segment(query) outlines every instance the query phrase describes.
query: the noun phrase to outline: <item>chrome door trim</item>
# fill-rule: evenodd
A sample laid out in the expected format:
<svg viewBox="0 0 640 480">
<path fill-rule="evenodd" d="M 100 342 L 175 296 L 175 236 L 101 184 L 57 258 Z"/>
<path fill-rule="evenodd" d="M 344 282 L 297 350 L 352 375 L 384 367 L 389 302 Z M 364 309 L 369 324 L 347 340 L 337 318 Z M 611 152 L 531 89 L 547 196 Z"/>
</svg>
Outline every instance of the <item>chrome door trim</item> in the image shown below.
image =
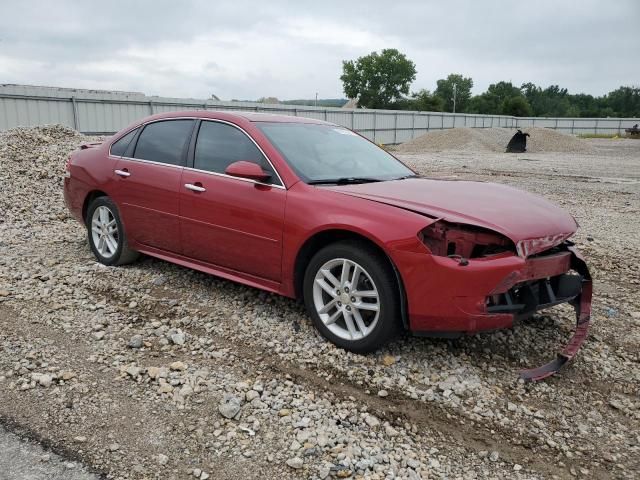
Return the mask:
<svg viewBox="0 0 640 480">
<path fill-rule="evenodd" d="M 251 136 L 248 132 L 241 127 L 231 122 L 225 120 L 200 117 L 186 117 L 172 117 L 155 119 L 148 122 L 139 124 L 131 128 L 125 133 L 113 141 L 109 146 L 108 156 L 115 159 L 124 159 L 153 164 L 185 169 L 233 179 L 249 182 L 260 185 L 287 190 L 285 183 L 270 158 Z M 269 163 L 279 180 L 281 185 L 266 183 L 220 173 L 207 171 L 180 165 L 175 165 L 143 159 L 111 155 L 111 146 L 121 138 L 137 128 L 143 128 L 149 124 L 161 121 L 181 120 L 185 119 L 206 121 L 223 123 L 239 129 L 243 133 L 250 139 Z"/>
<path fill-rule="evenodd" d="M 279 185 L 261 182 L 254 180 L 230 175 L 198 169 L 188 167 L 184 167 L 184 171 L 192 171 L 225 178 L 247 182 L 252 183 L 258 185 L 274 188 L 286 190 L 286 187 Z"/>
</svg>

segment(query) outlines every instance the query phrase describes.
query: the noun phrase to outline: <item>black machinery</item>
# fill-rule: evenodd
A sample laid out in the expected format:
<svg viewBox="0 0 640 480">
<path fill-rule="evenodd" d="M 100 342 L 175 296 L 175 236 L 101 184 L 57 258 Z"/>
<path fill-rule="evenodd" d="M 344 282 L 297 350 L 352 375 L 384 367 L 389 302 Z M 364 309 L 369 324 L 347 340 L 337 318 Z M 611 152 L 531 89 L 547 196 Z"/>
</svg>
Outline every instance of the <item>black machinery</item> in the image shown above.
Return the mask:
<svg viewBox="0 0 640 480">
<path fill-rule="evenodd" d="M 523 133 L 519 128 L 510 140 L 507 146 L 506 151 L 508 153 L 522 153 L 526 151 L 526 147 L 527 137 L 530 136 L 528 133 Z"/>
</svg>

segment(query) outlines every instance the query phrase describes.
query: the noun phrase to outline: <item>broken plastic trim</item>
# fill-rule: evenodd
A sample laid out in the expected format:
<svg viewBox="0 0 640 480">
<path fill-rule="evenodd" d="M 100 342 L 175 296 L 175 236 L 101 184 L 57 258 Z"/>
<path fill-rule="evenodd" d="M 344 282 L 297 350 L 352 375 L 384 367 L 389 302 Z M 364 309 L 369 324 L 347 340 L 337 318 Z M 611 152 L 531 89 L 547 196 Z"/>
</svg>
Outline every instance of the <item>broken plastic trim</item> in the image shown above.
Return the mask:
<svg viewBox="0 0 640 480">
<path fill-rule="evenodd" d="M 556 276 L 527 281 L 516 285 L 504 293 L 487 297 L 487 313 L 513 313 L 516 319 L 528 317 L 536 311 L 548 308 L 559 304 L 571 302 L 582 292 L 582 276 L 568 273 L 564 273 Z M 570 261 L 571 255 L 568 255 L 566 259 Z"/>
<path fill-rule="evenodd" d="M 516 244 L 516 250 L 519 256 L 526 259 L 528 257 L 544 251 L 563 242 L 563 241 L 572 236 L 574 232 L 568 232 L 566 233 L 561 233 L 544 237 L 521 240 Z"/>
<path fill-rule="evenodd" d="M 419 234 L 420 241 L 427 246 L 433 255 L 457 259 L 462 266 L 461 259 L 478 258 L 506 251 L 516 251 L 512 241 L 503 235 L 488 229 L 471 225 L 453 224 L 440 220 L 425 227 Z"/>
<path fill-rule="evenodd" d="M 520 372 L 520 378 L 528 382 L 532 382 L 542 380 L 555 374 L 561 370 L 568 362 L 572 360 L 584 342 L 587 337 L 590 325 L 592 292 L 592 279 L 584 258 L 575 247 L 569 246 L 567 249 L 572 253 L 571 264 L 571 268 L 582 276 L 582 289 L 580 294 L 571 302 L 575 309 L 576 313 L 576 330 L 566 346 L 559 352 L 554 360 L 537 368 L 524 370 Z"/>
</svg>

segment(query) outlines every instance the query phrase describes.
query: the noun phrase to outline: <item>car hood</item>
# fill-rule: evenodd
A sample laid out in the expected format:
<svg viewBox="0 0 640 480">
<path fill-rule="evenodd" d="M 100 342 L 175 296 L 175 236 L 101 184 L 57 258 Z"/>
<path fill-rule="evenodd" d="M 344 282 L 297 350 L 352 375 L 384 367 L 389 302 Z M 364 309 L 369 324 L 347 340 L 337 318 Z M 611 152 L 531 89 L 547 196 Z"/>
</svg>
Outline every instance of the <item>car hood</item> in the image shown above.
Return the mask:
<svg viewBox="0 0 640 480">
<path fill-rule="evenodd" d="M 333 191 L 394 206 L 453 223 L 468 224 L 490 229 L 506 236 L 516 243 L 524 240 L 543 239 L 559 243 L 573 234 L 577 228 L 577 223 L 568 212 L 543 198 L 505 185 L 473 181 L 444 180 L 421 178 L 328 187 Z"/>
</svg>

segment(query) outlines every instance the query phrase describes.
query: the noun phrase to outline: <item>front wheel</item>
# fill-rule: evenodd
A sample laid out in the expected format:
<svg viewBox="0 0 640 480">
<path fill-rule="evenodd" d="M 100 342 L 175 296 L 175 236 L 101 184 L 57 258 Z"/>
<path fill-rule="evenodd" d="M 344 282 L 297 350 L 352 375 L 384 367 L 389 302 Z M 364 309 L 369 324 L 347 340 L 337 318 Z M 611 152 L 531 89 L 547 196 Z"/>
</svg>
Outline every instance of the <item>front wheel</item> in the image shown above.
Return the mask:
<svg viewBox="0 0 640 480">
<path fill-rule="evenodd" d="M 135 261 L 139 256 L 138 252 L 130 249 L 127 244 L 126 237 L 116 204 L 109 197 L 103 196 L 92 201 L 87 210 L 86 222 L 89 244 L 93 253 L 102 264 L 109 265 L 123 265 Z"/>
<path fill-rule="evenodd" d="M 332 244 L 317 252 L 308 265 L 304 280 L 304 299 L 306 307 L 316 326 L 322 335 L 340 347 L 356 353 L 366 353 L 377 349 L 389 341 L 397 332 L 400 321 L 400 301 L 398 288 L 392 268 L 386 258 L 376 250 L 361 242 L 347 241 Z"/>
</svg>

